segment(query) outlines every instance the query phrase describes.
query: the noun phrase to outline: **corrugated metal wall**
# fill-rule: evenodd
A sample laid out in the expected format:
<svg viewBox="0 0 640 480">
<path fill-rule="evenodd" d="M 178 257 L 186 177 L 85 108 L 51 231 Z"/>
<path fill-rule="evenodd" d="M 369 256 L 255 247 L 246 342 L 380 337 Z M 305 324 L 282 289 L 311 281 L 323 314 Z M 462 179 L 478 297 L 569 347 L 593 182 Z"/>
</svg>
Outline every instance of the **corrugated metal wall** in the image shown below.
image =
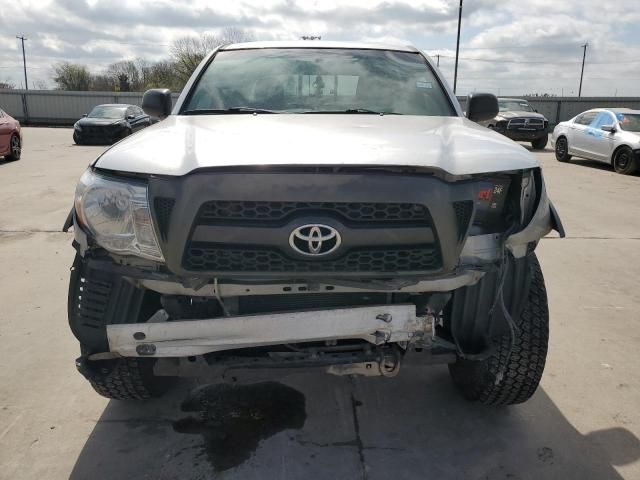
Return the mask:
<svg viewBox="0 0 640 480">
<path fill-rule="evenodd" d="M 118 103 L 140 105 L 142 100 L 142 93 L 136 92 L 86 92 L 48 91 L 0 90 L 0 107 L 15 118 L 27 124 L 70 125 L 87 113 L 96 105 L 108 103 Z M 175 102 L 178 97 L 177 93 L 173 95 Z"/>
<path fill-rule="evenodd" d="M 106 103 L 127 103 L 141 105 L 142 93 L 134 92 L 84 92 L 48 91 L 0 90 L 0 107 L 22 122 L 32 124 L 71 125 L 84 114 L 89 112 L 95 105 Z M 626 107 L 640 109 L 640 98 L 636 97 L 623 98 L 619 97 L 530 97 L 526 99 L 541 113 L 548 119 L 552 128 L 559 122 L 569 119 L 581 112 L 592 108 L 607 107 Z M 466 97 L 458 97 L 464 109 Z M 178 92 L 173 95 L 174 103 L 178 97 Z"/>
<path fill-rule="evenodd" d="M 553 127 L 558 123 L 572 118 L 578 114 L 584 111 L 595 108 L 614 107 L 625 107 L 640 110 L 640 98 L 636 97 L 583 97 L 579 98 L 575 97 L 515 97 L 518 98 L 525 98 L 537 111 L 545 116 L 549 121 L 551 127 Z M 466 102 L 466 97 L 457 97 L 464 110 Z"/>
</svg>

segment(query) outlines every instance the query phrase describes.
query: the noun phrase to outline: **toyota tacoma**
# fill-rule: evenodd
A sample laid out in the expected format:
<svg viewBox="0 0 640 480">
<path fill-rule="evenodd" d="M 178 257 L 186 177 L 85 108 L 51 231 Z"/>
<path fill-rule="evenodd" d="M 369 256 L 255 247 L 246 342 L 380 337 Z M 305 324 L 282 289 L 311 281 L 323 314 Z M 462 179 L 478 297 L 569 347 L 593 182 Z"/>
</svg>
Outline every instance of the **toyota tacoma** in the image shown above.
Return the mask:
<svg viewBox="0 0 640 480">
<path fill-rule="evenodd" d="M 94 161 L 80 179 L 65 230 L 73 228 L 76 254 L 70 277 L 67 317 L 82 352 L 75 364 L 99 394 L 116 399 L 144 399 L 163 394 L 174 377 L 197 376 L 232 382 L 305 368 L 337 375 L 395 376 L 405 368 L 416 375 L 428 364 L 447 364 L 454 382 L 467 398 L 487 404 L 522 403 L 533 394 L 541 378 L 547 352 L 549 318 L 544 280 L 535 252 L 537 242 L 554 228 L 563 236 L 562 225 L 548 197 L 540 166 L 530 152 L 508 139 L 475 123 L 497 115 L 497 97 L 486 93 L 468 96 L 465 117 L 454 95 L 429 57 L 412 47 L 304 41 L 249 43 L 221 46 L 203 59 L 173 106 L 170 91 L 158 88 L 144 93 L 143 109 L 163 121 L 111 147 Z"/>
</svg>

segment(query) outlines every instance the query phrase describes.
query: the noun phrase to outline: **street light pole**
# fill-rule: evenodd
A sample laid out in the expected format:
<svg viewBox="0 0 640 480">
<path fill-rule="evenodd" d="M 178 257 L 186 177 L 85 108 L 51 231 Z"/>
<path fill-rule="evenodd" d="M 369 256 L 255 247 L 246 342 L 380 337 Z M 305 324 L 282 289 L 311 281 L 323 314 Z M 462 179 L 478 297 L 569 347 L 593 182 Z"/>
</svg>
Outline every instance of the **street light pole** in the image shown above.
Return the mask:
<svg viewBox="0 0 640 480">
<path fill-rule="evenodd" d="M 586 51 L 588 46 L 588 42 L 584 43 L 586 44 L 580 46 L 583 48 L 583 53 L 582 66 L 580 80 L 578 97 L 581 97 L 581 94 L 583 79 L 584 68 L 586 55 Z"/>
<path fill-rule="evenodd" d="M 454 78 L 453 93 L 456 94 L 457 80 L 458 65 L 459 49 L 460 40 L 461 24 L 461 18 L 462 14 L 463 0 L 460 0 L 459 9 L 458 27 L 457 34 L 456 54 L 455 61 L 454 74 Z"/>
</svg>

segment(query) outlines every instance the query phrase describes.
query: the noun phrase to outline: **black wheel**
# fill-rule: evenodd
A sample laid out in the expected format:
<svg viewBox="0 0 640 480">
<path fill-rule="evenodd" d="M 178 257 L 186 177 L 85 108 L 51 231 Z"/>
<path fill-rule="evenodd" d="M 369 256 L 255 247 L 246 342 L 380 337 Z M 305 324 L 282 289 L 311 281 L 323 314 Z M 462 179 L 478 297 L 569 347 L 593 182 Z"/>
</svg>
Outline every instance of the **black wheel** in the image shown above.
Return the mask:
<svg viewBox="0 0 640 480">
<path fill-rule="evenodd" d="M 571 155 L 569 155 L 568 150 L 568 142 L 566 137 L 562 136 L 557 139 L 555 147 L 555 155 L 557 160 L 561 162 L 567 162 L 571 159 Z"/>
<path fill-rule="evenodd" d="M 638 165 L 631 148 L 625 146 L 617 150 L 612 161 L 614 169 L 617 173 L 628 175 L 634 173 L 637 169 Z"/>
<path fill-rule="evenodd" d="M 10 140 L 10 153 L 4 158 L 8 161 L 16 161 L 20 159 L 21 155 L 21 145 L 20 136 L 16 134 L 13 134 Z"/>
<path fill-rule="evenodd" d="M 97 393 L 107 398 L 121 400 L 144 400 L 161 396 L 171 385 L 172 377 L 155 377 L 153 371 L 154 359 L 142 358 L 121 358 L 112 360 L 88 361 L 82 357 L 77 362 L 78 368 L 89 381 Z"/>
<path fill-rule="evenodd" d="M 83 143 L 81 139 L 75 131 L 73 134 L 73 139 L 75 144 L 80 145 Z"/>
<path fill-rule="evenodd" d="M 541 150 L 545 148 L 548 142 L 548 136 L 545 136 L 532 141 L 532 148 L 536 150 Z"/>
<path fill-rule="evenodd" d="M 467 399 L 490 405 L 505 405 L 521 403 L 529 399 L 536 390 L 541 379 L 545 364 L 547 352 L 549 314 L 544 279 L 537 258 L 532 254 L 528 260 L 531 278 L 528 296 L 519 315 L 512 317 L 516 325 L 514 346 L 511 350 L 511 334 L 504 335 L 498 342 L 496 350 L 487 360 L 475 361 L 459 358 L 454 364 L 449 364 L 449 370 L 454 382 Z"/>
</svg>

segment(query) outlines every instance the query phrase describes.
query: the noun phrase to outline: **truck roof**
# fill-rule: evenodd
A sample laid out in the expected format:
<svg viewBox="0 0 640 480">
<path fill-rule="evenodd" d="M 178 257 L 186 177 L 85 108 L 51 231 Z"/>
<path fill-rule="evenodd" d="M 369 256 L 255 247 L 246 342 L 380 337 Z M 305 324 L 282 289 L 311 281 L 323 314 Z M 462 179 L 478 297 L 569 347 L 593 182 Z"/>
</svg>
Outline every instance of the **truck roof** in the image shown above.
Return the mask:
<svg viewBox="0 0 640 480">
<path fill-rule="evenodd" d="M 410 45 L 403 45 L 379 43 L 353 42 L 324 41 L 312 40 L 294 40 L 292 41 L 265 41 L 238 43 L 222 46 L 221 50 L 263 49 L 270 48 L 297 48 L 320 49 L 358 49 L 381 50 L 387 50 L 409 52 L 418 52 L 418 49 Z"/>
</svg>

